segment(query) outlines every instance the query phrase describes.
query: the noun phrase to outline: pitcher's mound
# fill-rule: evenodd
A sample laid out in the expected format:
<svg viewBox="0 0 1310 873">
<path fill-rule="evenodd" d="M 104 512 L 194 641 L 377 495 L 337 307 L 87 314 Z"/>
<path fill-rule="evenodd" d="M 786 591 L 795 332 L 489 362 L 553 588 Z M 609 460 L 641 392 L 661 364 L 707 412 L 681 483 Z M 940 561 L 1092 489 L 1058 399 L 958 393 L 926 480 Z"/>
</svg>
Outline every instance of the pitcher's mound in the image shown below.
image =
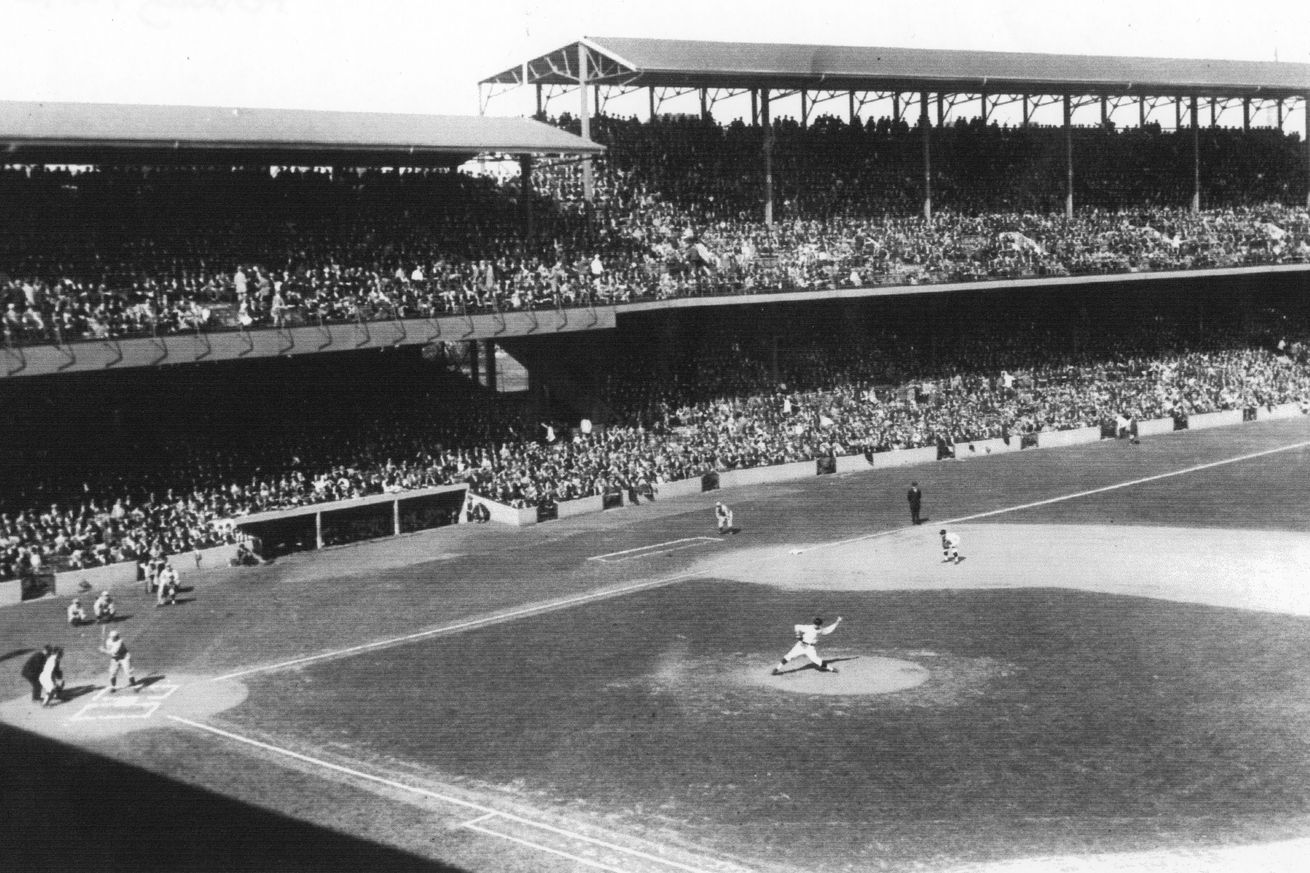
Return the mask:
<svg viewBox="0 0 1310 873">
<path fill-rule="evenodd" d="M 884 694 L 916 687 L 926 682 L 931 674 L 925 667 L 909 661 L 880 657 L 833 658 L 830 663 L 840 671 L 836 673 L 823 672 L 808 662 L 794 662 L 783 668 L 779 675 L 770 675 L 768 668 L 753 670 L 748 678 L 751 682 L 786 691 L 809 694 L 842 695 L 863 695 Z"/>
</svg>

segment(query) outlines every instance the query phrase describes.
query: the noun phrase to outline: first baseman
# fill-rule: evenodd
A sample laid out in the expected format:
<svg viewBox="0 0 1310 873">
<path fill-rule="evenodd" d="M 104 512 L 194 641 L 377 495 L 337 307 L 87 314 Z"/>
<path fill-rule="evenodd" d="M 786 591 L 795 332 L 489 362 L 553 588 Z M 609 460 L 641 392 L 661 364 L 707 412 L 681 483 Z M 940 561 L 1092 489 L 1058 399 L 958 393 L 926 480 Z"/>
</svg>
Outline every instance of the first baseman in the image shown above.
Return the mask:
<svg viewBox="0 0 1310 873">
<path fill-rule="evenodd" d="M 938 533 L 940 534 L 943 553 L 943 562 L 959 564 L 962 559 L 959 554 L 960 538 L 958 534 L 943 529 Z"/>
<path fill-rule="evenodd" d="M 834 673 L 838 672 L 837 668 L 831 666 L 818 655 L 815 645 L 819 636 L 829 634 L 835 630 L 842 619 L 840 615 L 831 625 L 823 627 L 823 617 L 816 617 L 812 625 L 800 624 L 794 626 L 796 642 L 792 648 L 772 671 L 772 675 L 778 675 L 783 667 L 790 661 L 800 656 L 804 655 L 822 671 Z"/>
</svg>

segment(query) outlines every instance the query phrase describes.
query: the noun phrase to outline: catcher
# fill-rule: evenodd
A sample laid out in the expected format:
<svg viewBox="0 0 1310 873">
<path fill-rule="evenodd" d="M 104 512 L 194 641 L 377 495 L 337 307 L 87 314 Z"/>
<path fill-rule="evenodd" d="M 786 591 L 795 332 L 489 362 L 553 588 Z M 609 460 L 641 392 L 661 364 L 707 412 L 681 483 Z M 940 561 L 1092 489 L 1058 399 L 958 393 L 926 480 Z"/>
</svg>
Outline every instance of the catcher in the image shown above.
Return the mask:
<svg viewBox="0 0 1310 873">
<path fill-rule="evenodd" d="M 803 655 L 816 665 L 819 671 L 837 673 L 837 668 L 829 665 L 827 661 L 818 655 L 815 645 L 819 636 L 832 633 L 840 623 L 842 619 L 840 615 L 831 625 L 824 627 L 824 620 L 821 616 L 815 618 L 812 625 L 800 624 L 794 626 L 796 642 L 792 648 L 772 670 L 772 675 L 778 675 L 784 666 L 794 659 Z"/>
</svg>

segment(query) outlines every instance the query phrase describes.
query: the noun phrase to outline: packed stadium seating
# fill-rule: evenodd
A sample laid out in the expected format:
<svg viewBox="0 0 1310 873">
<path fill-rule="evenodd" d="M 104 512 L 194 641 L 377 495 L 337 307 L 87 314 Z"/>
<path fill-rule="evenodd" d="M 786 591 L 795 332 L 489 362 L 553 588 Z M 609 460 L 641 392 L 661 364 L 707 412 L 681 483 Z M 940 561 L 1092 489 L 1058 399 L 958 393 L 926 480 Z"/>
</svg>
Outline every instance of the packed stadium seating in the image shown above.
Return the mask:
<svg viewBox="0 0 1310 873">
<path fill-rule="evenodd" d="M 962 123 L 935 130 L 937 214 L 930 223 L 919 218 L 919 133 L 885 120 L 856 127 L 831 119 L 774 125 L 777 223 L 760 221 L 760 129 L 691 118 L 644 122 L 601 117 L 592 131 L 611 150 L 598 171 L 595 203 L 583 202 L 577 166 L 542 166 L 536 175 L 532 238 L 522 239 L 519 187 L 449 172 L 0 168 L 0 305 L 7 345 L 603 303 L 690 295 L 739 294 L 1042 276 L 1310 262 L 1305 170 L 1299 140 L 1273 131 L 1202 130 L 1207 168 L 1204 211 L 1190 212 L 1190 133 L 1095 128 L 1077 131 L 1080 210 L 1070 222 L 1054 212 L 1062 197 L 1058 130 Z M 662 483 L 720 470 L 1096 425 L 1120 416 L 1147 418 L 1310 401 L 1310 323 L 1303 308 L 1278 313 L 1277 329 L 1225 318 L 1184 329 L 1182 320 L 1130 320 L 1090 332 L 1076 345 L 1037 322 L 985 320 L 928 356 L 915 352 L 911 317 L 878 321 L 852 337 L 800 326 L 776 361 L 752 345 L 751 332 L 722 328 L 689 343 L 677 365 L 656 373 L 639 343 L 591 376 L 612 417 L 589 434 L 560 425 L 549 442 L 536 411 L 519 398 L 499 397 L 407 350 L 365 359 L 356 354 L 43 380 L 13 379 L 0 386 L 0 408 L 25 411 L 0 421 L 0 580 L 48 567 L 88 566 L 232 542 L 233 520 L 253 512 L 458 482 L 499 503 L 530 506 L 622 489 L 654 494 Z"/>
<path fill-rule="evenodd" d="M 12 168 L 0 170 L 0 305 L 5 343 L 13 344 L 599 304 L 688 295 L 739 294 L 1022 277 L 1158 271 L 1310 261 L 1310 215 L 1303 206 L 1306 171 L 1298 138 L 1273 131 L 1204 130 L 1204 211 L 1190 212 L 1189 134 L 1157 129 L 1078 129 L 1078 211 L 1072 221 L 1062 218 L 1061 132 L 1046 128 L 1006 128 L 965 121 L 936 130 L 935 219 L 920 220 L 919 133 L 885 120 L 857 127 L 823 117 L 804 129 L 786 118 L 775 123 L 776 224 L 761 222 L 760 128 L 695 119 L 637 122 L 601 116 L 593 129 L 609 149 L 594 206 L 583 204 L 577 165 L 543 166 L 536 173 L 532 238 L 523 239 L 519 185 L 442 172 L 269 172 L 264 169 L 88 169 Z"/>
<path fill-rule="evenodd" d="M 1310 401 L 1310 321 L 1279 313 L 1277 339 L 1267 328 L 1224 318 L 1188 330 L 1163 319 L 1114 321 L 1114 330 L 1092 330 L 1075 348 L 1040 322 L 983 321 L 930 356 L 915 351 L 911 317 L 879 318 L 861 333 L 839 339 L 822 324 L 798 325 L 775 366 L 753 342 L 750 326 L 721 326 L 686 343 L 685 356 L 669 374 L 656 373 L 641 339 L 600 374 L 592 387 L 614 413 L 590 435 L 560 423 L 552 442 L 521 398 L 496 396 L 438 368 L 416 352 L 342 354 L 249 364 L 245 374 L 201 366 L 138 372 L 135 377 L 69 379 L 55 386 L 6 384 L 5 404 L 25 406 L 37 413 L 6 425 L 5 489 L 0 501 L 0 576 L 19 574 L 36 562 L 74 568 L 143 556 L 153 546 L 175 553 L 231 540 L 232 520 L 253 512 L 461 481 L 497 502 L 524 507 L 618 490 L 657 493 L 660 484 L 709 472 L 862 452 L 955 443 L 1103 424 L 1120 416 L 1143 419 Z M 382 382 L 407 386 L 403 391 L 378 392 Z"/>
</svg>

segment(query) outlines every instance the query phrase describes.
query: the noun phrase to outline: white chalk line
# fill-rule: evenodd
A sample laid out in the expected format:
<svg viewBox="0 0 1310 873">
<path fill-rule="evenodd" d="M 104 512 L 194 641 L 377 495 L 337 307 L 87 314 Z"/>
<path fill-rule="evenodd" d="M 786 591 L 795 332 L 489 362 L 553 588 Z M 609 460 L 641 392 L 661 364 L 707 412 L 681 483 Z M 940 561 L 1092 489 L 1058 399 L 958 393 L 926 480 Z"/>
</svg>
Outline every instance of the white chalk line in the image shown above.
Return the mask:
<svg viewBox="0 0 1310 873">
<path fill-rule="evenodd" d="M 1153 475 L 1082 491 L 1017 505 L 934 522 L 941 525 L 958 524 L 974 520 L 1075 499 L 1196 472 L 1310 446 L 1310 440 L 1296 443 Z M 812 551 L 837 547 L 913 530 L 912 526 L 873 532 L 850 538 L 799 549 L 792 549 L 790 554 L 797 555 Z"/>
<path fill-rule="evenodd" d="M 268 672 L 356 654 L 428 638 L 492 625 L 516 619 L 566 608 L 588 602 L 616 597 L 669 584 L 699 574 L 687 572 L 665 578 L 605 589 L 549 602 L 424 630 L 405 635 L 292 659 L 272 664 L 249 668 L 219 676 L 208 681 L 225 681 L 263 672 Z"/>
<path fill-rule="evenodd" d="M 588 557 L 589 560 L 611 563 L 630 559 L 618 556 L 628 555 L 633 558 L 645 556 L 641 553 L 651 553 L 663 551 L 675 551 L 681 549 L 690 548 L 702 543 L 722 543 L 721 539 L 702 536 L 697 536 L 678 539 L 650 545 Z"/>
<path fill-rule="evenodd" d="M 460 826 L 469 830 L 486 835 L 495 837 L 525 846 L 535 850 L 559 856 L 585 866 L 614 873 L 628 873 L 624 869 L 593 861 L 571 853 L 521 838 L 488 829 L 476 824 L 466 824 Z"/>
<path fill-rule="evenodd" d="M 549 847 L 480 827 L 478 823 L 493 817 L 499 818 L 575 841 L 591 844 L 615 852 L 691 873 L 711 873 L 709 871 L 621 845 L 492 808 L 483 804 L 448 795 L 314 757 L 187 718 L 168 714 L 167 719 L 240 743 L 318 767 L 480 813 L 479 817 L 463 823 L 459 826 L 557 854 L 565 854 Z M 581 857 L 567 856 L 582 863 L 592 863 Z"/>
</svg>

